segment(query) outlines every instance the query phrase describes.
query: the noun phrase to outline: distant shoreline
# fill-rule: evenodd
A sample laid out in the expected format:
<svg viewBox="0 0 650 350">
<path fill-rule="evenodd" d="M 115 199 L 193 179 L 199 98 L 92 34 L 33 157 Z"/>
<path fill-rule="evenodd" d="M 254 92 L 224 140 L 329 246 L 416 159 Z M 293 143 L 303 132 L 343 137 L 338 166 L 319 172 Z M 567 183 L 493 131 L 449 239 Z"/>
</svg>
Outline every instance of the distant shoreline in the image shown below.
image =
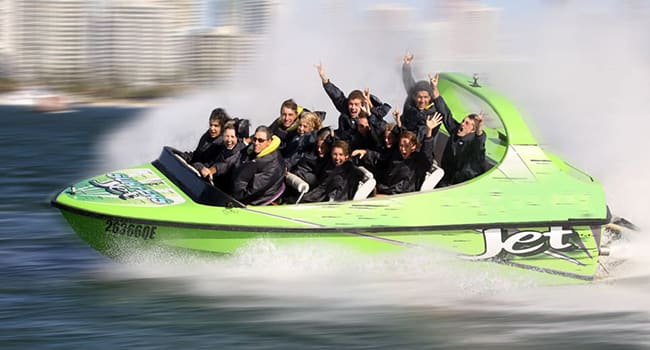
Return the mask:
<svg viewBox="0 0 650 350">
<path fill-rule="evenodd" d="M 107 100 L 97 99 L 99 100 L 75 101 L 70 102 L 66 105 L 66 109 L 78 107 L 134 107 L 147 108 L 159 106 L 164 103 L 165 99 L 159 99 L 138 101 L 128 100 Z M 35 108 L 35 104 L 31 103 L 26 103 L 18 101 L 13 101 L 0 97 L 0 106 L 10 106 L 30 108 Z"/>
</svg>

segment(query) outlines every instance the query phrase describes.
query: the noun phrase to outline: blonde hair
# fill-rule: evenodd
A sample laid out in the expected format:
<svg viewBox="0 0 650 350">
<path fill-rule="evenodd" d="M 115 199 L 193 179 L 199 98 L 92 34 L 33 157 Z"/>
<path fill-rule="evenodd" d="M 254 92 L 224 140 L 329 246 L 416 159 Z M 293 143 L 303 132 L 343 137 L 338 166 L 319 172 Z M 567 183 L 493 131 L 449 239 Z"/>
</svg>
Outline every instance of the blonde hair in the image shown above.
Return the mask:
<svg viewBox="0 0 650 350">
<path fill-rule="evenodd" d="M 317 131 L 321 129 L 322 125 L 322 123 L 320 119 L 315 113 L 311 112 L 305 112 L 301 114 L 300 120 L 305 122 L 308 125 L 312 127 L 313 131 Z"/>
</svg>

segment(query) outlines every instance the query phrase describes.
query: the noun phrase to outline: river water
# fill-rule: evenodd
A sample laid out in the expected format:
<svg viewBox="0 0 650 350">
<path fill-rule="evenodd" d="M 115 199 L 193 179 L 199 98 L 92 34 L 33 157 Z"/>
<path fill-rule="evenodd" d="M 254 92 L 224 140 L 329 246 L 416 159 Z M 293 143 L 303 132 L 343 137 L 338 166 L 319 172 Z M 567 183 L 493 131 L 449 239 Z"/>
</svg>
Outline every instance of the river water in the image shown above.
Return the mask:
<svg viewBox="0 0 650 350">
<path fill-rule="evenodd" d="M 427 252 L 411 251 L 392 255 L 362 256 L 333 246 L 276 247 L 262 239 L 228 260 L 200 261 L 185 257 L 138 256 L 125 263 L 116 263 L 94 251 L 76 236 L 55 208 L 48 206 L 52 195 L 73 182 L 117 166 L 108 162 L 106 144 L 119 148 L 108 136 L 142 118 L 146 110 L 133 108 L 84 107 L 68 113 L 38 114 L 11 107 L 0 107 L 1 188 L 4 197 L 0 205 L 0 349 L 186 349 L 232 348 L 237 349 L 466 349 L 633 349 L 650 348 L 650 277 L 642 252 L 616 269 L 611 281 L 575 286 L 543 287 L 523 278 L 508 279 L 487 269 L 473 270 L 457 265 L 451 257 L 431 256 Z"/>
</svg>

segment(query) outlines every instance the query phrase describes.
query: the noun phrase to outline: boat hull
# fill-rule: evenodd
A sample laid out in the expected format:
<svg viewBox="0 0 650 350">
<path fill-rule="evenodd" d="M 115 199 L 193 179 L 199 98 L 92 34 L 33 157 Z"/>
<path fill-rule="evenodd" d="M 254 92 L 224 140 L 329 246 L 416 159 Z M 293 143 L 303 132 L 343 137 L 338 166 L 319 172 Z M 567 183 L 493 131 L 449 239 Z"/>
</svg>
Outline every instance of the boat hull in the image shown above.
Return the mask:
<svg viewBox="0 0 650 350">
<path fill-rule="evenodd" d="M 116 260 L 131 260 L 135 257 L 151 254 L 199 256 L 228 256 L 248 247 L 260 239 L 277 246 L 311 244 L 343 247 L 361 253 L 383 253 L 404 251 L 410 249 L 425 249 L 442 254 L 454 254 L 470 263 L 495 263 L 515 274 L 533 272 L 538 278 L 555 280 L 559 283 L 590 281 L 598 275 L 599 242 L 601 235 L 602 226 L 549 226 L 471 229 L 402 228 L 332 229 L 297 229 L 284 231 L 244 226 L 226 228 L 221 226 L 199 225 L 108 216 L 60 208 L 65 218 L 81 238 L 98 251 Z"/>
</svg>

